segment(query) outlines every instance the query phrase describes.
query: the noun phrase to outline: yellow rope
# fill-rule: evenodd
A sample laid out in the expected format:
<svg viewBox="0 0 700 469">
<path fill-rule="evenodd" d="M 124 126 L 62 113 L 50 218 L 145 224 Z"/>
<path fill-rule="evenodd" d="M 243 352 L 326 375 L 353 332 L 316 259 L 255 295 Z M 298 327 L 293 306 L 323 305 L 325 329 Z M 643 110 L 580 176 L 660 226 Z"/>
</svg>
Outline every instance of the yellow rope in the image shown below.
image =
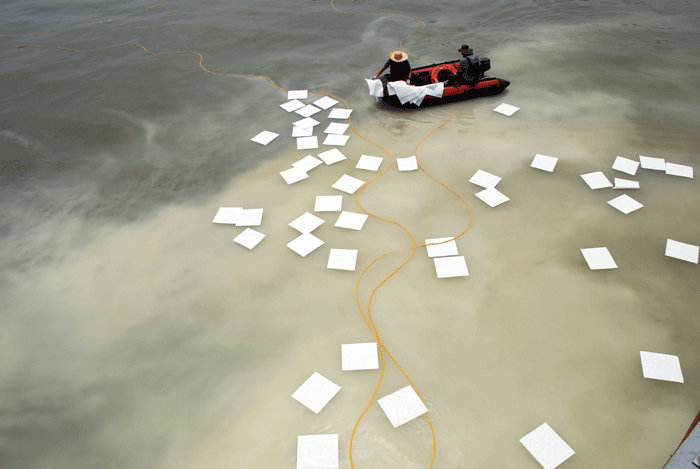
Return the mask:
<svg viewBox="0 0 700 469">
<path fill-rule="evenodd" d="M 115 21 L 132 16 L 142 13 L 155 7 L 165 2 L 167 0 L 162 0 L 142 10 L 132 13 L 115 18 L 88 23 L 76 25 L 48 31 L 42 33 L 26 34 L 18 34 L 0 35 L 0 37 L 35 37 L 68 30 L 100 24 L 107 22 Z"/>
</svg>

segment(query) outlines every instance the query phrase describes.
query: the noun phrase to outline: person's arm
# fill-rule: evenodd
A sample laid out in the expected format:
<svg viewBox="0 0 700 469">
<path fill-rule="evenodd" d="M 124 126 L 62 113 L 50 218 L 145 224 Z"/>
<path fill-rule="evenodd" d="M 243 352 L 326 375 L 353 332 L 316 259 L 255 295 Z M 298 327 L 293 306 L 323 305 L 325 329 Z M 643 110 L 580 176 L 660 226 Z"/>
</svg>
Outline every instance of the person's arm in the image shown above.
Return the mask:
<svg viewBox="0 0 700 469">
<path fill-rule="evenodd" d="M 377 74 L 374 78 L 376 79 L 379 78 L 379 77 L 383 71 L 387 69 L 390 65 L 391 60 L 390 62 L 390 60 L 386 62 L 382 68 Z"/>
</svg>

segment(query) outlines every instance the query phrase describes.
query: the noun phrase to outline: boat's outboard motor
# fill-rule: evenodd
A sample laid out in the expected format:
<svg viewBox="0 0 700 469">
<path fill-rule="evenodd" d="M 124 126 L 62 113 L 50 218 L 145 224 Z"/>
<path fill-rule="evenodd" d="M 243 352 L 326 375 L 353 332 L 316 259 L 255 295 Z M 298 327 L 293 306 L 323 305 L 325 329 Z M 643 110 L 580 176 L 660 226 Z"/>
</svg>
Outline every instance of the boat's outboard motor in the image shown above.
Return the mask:
<svg viewBox="0 0 700 469">
<path fill-rule="evenodd" d="M 479 76 L 483 76 L 485 72 L 491 68 L 490 59 L 485 57 L 479 59 Z"/>
</svg>

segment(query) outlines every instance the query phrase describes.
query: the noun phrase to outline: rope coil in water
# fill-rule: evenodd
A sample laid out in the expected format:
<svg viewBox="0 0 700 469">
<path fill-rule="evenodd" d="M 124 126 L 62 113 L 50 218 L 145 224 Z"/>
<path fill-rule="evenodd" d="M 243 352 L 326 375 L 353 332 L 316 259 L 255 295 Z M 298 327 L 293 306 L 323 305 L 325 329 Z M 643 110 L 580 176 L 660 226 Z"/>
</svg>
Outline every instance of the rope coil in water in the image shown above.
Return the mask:
<svg viewBox="0 0 700 469">
<path fill-rule="evenodd" d="M 353 132 L 362 139 L 380 148 L 389 156 L 390 162 L 387 168 L 362 186 L 357 193 L 357 204 L 364 213 L 377 219 L 400 227 L 411 238 L 412 246 L 382 254 L 367 265 L 358 279 L 356 286 L 356 299 L 363 318 L 377 340 L 381 354 L 382 364 L 380 376 L 369 403 L 356 422 L 351 435 L 349 453 L 351 467 L 354 469 L 353 452 L 353 443 L 357 429 L 374 402 L 384 377 L 386 365 L 385 354 L 391 359 L 411 385 L 425 405 L 424 398 L 411 378 L 390 352 L 382 339 L 372 317 L 371 307 L 374 296 L 381 287 L 398 272 L 414 257 L 416 250 L 427 246 L 427 244 L 418 245 L 412 233 L 400 223 L 374 214 L 365 209 L 360 200 L 362 192 L 365 188 L 387 172 L 393 164 L 394 159 L 390 151 L 379 143 L 360 134 L 349 116 L 348 121 Z M 262 75 L 214 72 L 203 66 L 204 56 L 198 52 L 190 50 L 158 52 L 149 51 L 145 46 L 132 42 L 112 45 L 90 50 L 80 50 L 66 47 L 47 45 L 25 45 L 17 47 L 17 49 L 33 47 L 69 51 L 77 53 L 91 53 L 117 47 L 133 46 L 140 48 L 151 56 L 173 54 L 193 54 L 199 56 L 199 67 L 209 74 L 218 76 L 263 79 L 279 90 L 285 92 L 289 91 L 279 86 L 270 78 Z M 391 254 L 410 250 L 410 255 L 402 263 L 373 289 L 368 301 L 366 314 L 361 302 L 359 292 L 360 285 L 367 271 L 381 259 Z M 465 198 L 429 173 L 419 162 L 418 165 L 421 170 L 432 179 L 462 200 L 467 206 L 469 221 L 465 229 L 452 239 L 457 239 L 466 233 L 473 221 L 471 209 Z M 399 45 L 403 48 L 403 40 L 418 33 L 426 27 L 426 22 L 400 14 L 364 14 L 344 12 L 338 9 L 331 0 L 331 7 L 340 13 L 352 15 L 391 16 L 405 18 L 422 24 L 420 29 L 402 38 Z M 431 469 L 434 463 L 437 449 L 436 436 L 429 412 L 426 413 L 432 436 L 433 451 L 430 465 Z M 450 115 L 439 125 L 420 140 L 416 146 L 415 153 L 417 158 L 419 146 L 429 137 L 445 125 L 452 117 L 454 111 L 450 110 Z M 79 27 L 102 23 L 96 22 L 85 25 L 79 25 L 37 34 L 23 36 L 37 36 Z M 313 92 L 309 94 L 329 96 L 343 102 L 347 109 L 351 108 L 344 99 L 327 93 Z M 163 0 L 143 10 L 117 18 L 120 19 L 140 13 L 163 3 Z M 411 55 L 420 61 L 425 61 L 407 51 Z"/>
</svg>

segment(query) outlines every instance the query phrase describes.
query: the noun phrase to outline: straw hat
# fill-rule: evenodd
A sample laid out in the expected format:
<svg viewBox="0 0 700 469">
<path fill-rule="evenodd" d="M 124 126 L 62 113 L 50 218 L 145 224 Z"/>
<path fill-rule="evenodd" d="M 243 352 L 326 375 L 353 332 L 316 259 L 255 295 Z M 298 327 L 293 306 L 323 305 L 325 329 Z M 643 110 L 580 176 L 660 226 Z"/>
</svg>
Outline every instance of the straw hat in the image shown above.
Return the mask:
<svg viewBox="0 0 700 469">
<path fill-rule="evenodd" d="M 390 55 L 390 59 L 396 62 L 401 62 L 406 61 L 408 58 L 408 54 L 402 51 L 392 51 Z"/>
</svg>

